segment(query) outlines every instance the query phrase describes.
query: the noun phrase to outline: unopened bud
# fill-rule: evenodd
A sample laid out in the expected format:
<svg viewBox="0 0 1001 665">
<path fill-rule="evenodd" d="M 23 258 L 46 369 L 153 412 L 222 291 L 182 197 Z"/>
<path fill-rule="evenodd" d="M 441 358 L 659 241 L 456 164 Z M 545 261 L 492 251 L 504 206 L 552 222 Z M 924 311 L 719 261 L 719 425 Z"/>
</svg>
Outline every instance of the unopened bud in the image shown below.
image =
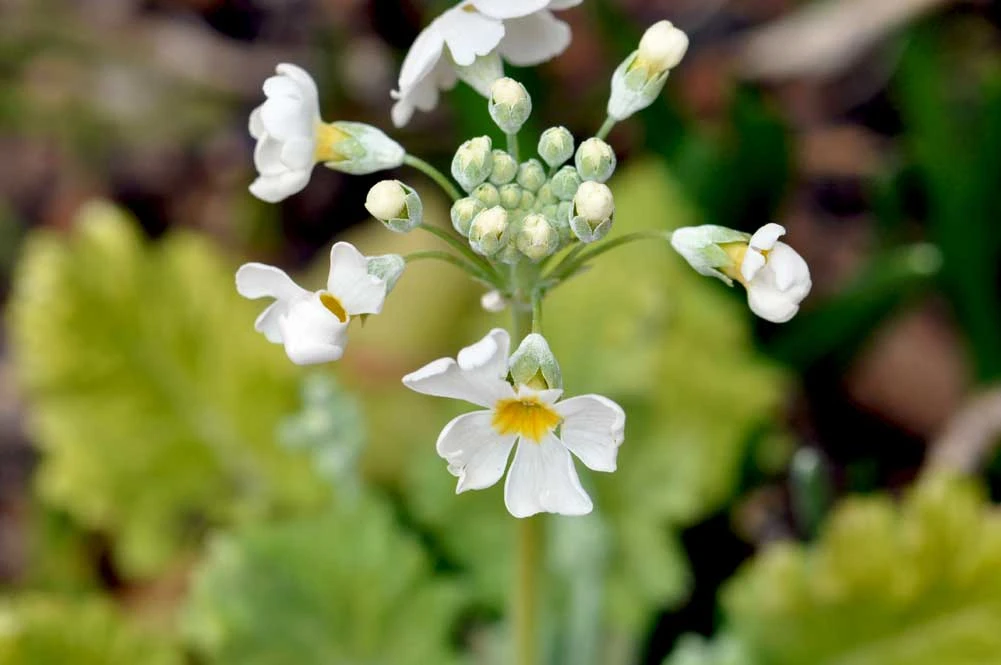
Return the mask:
<svg viewBox="0 0 1001 665">
<path fill-rule="evenodd" d="M 531 114 L 532 104 L 530 96 L 522 84 L 508 77 L 503 77 L 494 82 L 490 90 L 489 102 L 488 106 L 490 115 L 499 128 L 507 134 L 514 134 L 518 132 Z"/>
<path fill-rule="evenodd" d="M 523 190 L 519 207 L 520 210 L 527 211 L 531 210 L 535 206 L 536 196 L 531 191 Z"/>
<path fill-rule="evenodd" d="M 644 34 L 639 44 L 638 55 L 634 66 L 641 67 L 647 67 L 653 75 L 672 69 L 678 65 L 684 56 L 688 48 L 689 40 L 686 34 L 674 26 L 670 21 L 662 20 L 649 27 Z"/>
<path fill-rule="evenodd" d="M 538 153 L 551 168 L 559 167 L 574 155 L 574 139 L 571 133 L 564 126 L 550 127 L 542 133 L 538 146 Z"/>
<path fill-rule="evenodd" d="M 470 192 L 490 176 L 492 169 L 492 158 L 491 139 L 487 136 L 482 136 L 465 141 L 456 152 L 451 165 L 451 172 L 453 177 L 465 191 Z"/>
<path fill-rule="evenodd" d="M 500 200 L 500 205 L 509 210 L 514 210 L 520 207 L 523 189 L 517 184 L 511 183 L 502 186 L 498 189 Z"/>
<path fill-rule="evenodd" d="M 492 171 L 489 179 L 490 183 L 499 186 L 512 182 L 518 174 L 519 164 L 506 151 L 495 149 L 492 155 Z"/>
<path fill-rule="evenodd" d="M 538 390 L 562 388 L 562 377 L 559 365 L 546 340 L 542 335 L 535 333 L 530 333 L 521 343 L 512 355 L 509 364 L 512 378 L 516 386 L 525 386 Z"/>
<path fill-rule="evenodd" d="M 544 206 L 558 203 L 559 200 L 553 192 L 552 185 L 547 181 L 536 193 L 536 200 L 540 206 Z"/>
<path fill-rule="evenodd" d="M 593 137 L 583 142 L 578 149 L 575 156 L 575 164 L 580 177 L 585 181 L 596 181 L 602 183 L 610 178 L 616 168 L 616 156 L 610 145 L 599 138 Z"/>
<path fill-rule="evenodd" d="M 423 211 L 421 199 L 414 189 L 397 180 L 382 180 L 369 190 L 365 203 L 365 207 L 372 216 L 384 223 L 388 229 L 396 232 L 405 233 L 410 231 L 421 223 Z"/>
<path fill-rule="evenodd" d="M 470 245 L 476 252 L 485 256 L 493 256 L 505 246 L 507 239 L 507 233 L 509 224 L 508 213 L 503 207 L 495 206 L 479 213 L 474 219 L 470 227 L 469 236 Z"/>
<path fill-rule="evenodd" d="M 614 200 L 611 190 L 604 184 L 589 181 L 582 184 L 575 197 L 570 222 L 571 229 L 578 239 L 585 243 L 589 243 L 599 240 L 605 236 L 611 228 L 614 211 Z"/>
<path fill-rule="evenodd" d="M 530 191 L 535 192 L 547 181 L 545 169 L 539 161 L 534 159 L 529 159 L 521 164 L 518 169 L 517 180 L 518 184 Z"/>
<path fill-rule="evenodd" d="M 464 237 L 468 237 L 470 226 L 475 216 L 485 209 L 486 207 L 479 199 L 471 197 L 466 197 L 455 202 L 450 211 L 452 224 L 456 231 Z"/>
<path fill-rule="evenodd" d="M 661 21 L 649 28 L 644 35 L 637 50 L 624 60 L 614 72 L 611 83 L 611 92 L 607 108 L 608 116 L 619 122 L 648 106 L 660 95 L 671 69 L 678 65 L 688 48 L 688 37 L 668 21 Z"/>
<path fill-rule="evenodd" d="M 536 262 L 550 255 L 557 250 L 559 243 L 559 235 L 557 230 L 543 214 L 534 213 L 526 216 L 522 221 L 517 232 L 516 241 L 518 250 L 532 261 Z"/>
<path fill-rule="evenodd" d="M 483 183 L 477 187 L 471 192 L 471 196 L 482 202 L 484 206 L 488 208 L 499 205 L 500 200 L 498 188 L 488 183 Z"/>
<path fill-rule="evenodd" d="M 551 180 L 551 188 L 554 195 L 561 201 L 572 201 L 581 183 L 581 178 L 574 166 L 565 166 L 556 173 Z"/>
</svg>

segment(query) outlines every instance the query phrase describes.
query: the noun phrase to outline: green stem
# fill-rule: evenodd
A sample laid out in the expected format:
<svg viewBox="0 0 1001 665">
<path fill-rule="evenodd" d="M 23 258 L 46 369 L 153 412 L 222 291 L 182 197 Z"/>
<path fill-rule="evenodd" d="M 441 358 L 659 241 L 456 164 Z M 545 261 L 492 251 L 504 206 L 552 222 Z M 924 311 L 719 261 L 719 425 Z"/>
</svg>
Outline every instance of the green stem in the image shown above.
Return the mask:
<svg viewBox="0 0 1001 665">
<path fill-rule="evenodd" d="M 600 139 L 604 140 L 618 121 L 609 116 L 606 119 L 601 127 L 598 131 L 595 136 Z"/>
<path fill-rule="evenodd" d="M 533 293 L 532 300 L 532 333 L 542 334 L 542 294 L 538 289 Z"/>
<path fill-rule="evenodd" d="M 410 263 L 423 260 L 439 260 L 453 265 L 459 268 L 478 280 L 487 282 L 492 286 L 496 286 L 493 279 L 478 267 L 471 264 L 467 261 L 450 253 L 441 251 L 430 250 L 428 251 L 419 251 L 408 254 L 403 257 L 406 263 Z"/>
<path fill-rule="evenodd" d="M 475 266 L 483 273 L 489 277 L 491 283 L 495 285 L 499 285 L 501 280 L 495 269 L 482 257 L 474 252 L 471 248 L 458 238 L 452 234 L 437 227 L 424 224 L 422 224 L 417 227 L 433 235 L 447 243 L 466 258 L 471 264 Z"/>
<path fill-rule="evenodd" d="M 447 177 L 432 165 L 416 156 L 407 153 L 404 158 L 404 164 L 408 165 L 422 172 L 436 182 L 454 202 L 462 198 L 462 194 Z"/>
<path fill-rule="evenodd" d="M 514 665 L 539 665 L 541 656 L 539 638 L 540 573 L 543 560 L 543 523 L 541 515 L 517 520 L 516 581 L 510 614 L 514 646 Z M 516 300 L 512 301 L 512 333 L 515 346 L 533 330 L 533 313 L 527 302 Z"/>
<path fill-rule="evenodd" d="M 672 231 L 640 231 L 616 238 L 583 252 L 576 256 L 569 255 L 546 276 L 545 281 L 559 281 L 571 275 L 589 261 L 611 250 L 626 244 L 641 240 L 656 239 L 670 241 Z"/>
<path fill-rule="evenodd" d="M 517 132 L 512 134 L 506 134 L 507 144 L 507 151 L 516 162 L 520 162 L 518 138 Z"/>
</svg>

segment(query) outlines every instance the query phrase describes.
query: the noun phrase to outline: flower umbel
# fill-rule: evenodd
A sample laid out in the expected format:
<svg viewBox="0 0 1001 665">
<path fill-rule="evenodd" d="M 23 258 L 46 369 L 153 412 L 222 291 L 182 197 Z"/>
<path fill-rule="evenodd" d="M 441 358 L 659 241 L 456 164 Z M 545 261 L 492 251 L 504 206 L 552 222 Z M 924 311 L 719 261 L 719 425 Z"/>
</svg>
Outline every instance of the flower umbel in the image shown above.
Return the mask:
<svg viewBox="0 0 1001 665">
<path fill-rule="evenodd" d="M 255 322 L 255 328 L 272 343 L 283 344 L 290 361 L 303 365 L 339 360 L 347 342 L 347 329 L 352 317 L 380 313 L 391 281 L 395 282 L 402 260 L 392 256 L 367 258 L 348 242 L 338 242 L 331 249 L 329 274 L 325 289 L 311 292 L 299 286 L 283 271 L 276 267 L 258 263 L 246 263 L 236 272 L 236 283 L 239 294 L 250 299 L 270 297 L 276 300 L 264 310 Z"/>
<path fill-rule="evenodd" d="M 505 483 L 505 503 L 511 515 L 521 518 L 544 512 L 572 515 L 591 513 L 593 503 L 580 484 L 571 454 L 592 470 L 606 472 L 615 471 L 617 451 L 623 440 L 625 416 L 618 404 L 598 395 L 585 395 L 560 401 L 563 392 L 558 388 L 536 388 L 508 383 L 510 338 L 506 330 L 494 329 L 479 342 L 459 352 L 457 359 L 439 359 L 403 378 L 404 384 L 419 393 L 468 401 L 486 409 L 459 416 L 446 425 L 437 442 L 437 453 L 448 462 L 448 470 L 459 478 L 456 493 L 493 486 L 503 477 L 512 448 L 516 449 Z"/>
</svg>

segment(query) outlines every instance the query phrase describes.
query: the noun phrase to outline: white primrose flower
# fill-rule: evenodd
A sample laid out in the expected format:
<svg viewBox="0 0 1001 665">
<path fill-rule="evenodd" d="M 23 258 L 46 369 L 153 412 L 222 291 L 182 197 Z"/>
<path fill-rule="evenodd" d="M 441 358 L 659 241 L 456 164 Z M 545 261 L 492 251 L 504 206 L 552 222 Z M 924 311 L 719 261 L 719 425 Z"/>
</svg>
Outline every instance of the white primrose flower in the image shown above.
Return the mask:
<svg viewBox="0 0 1001 665">
<path fill-rule="evenodd" d="M 402 164 L 405 153 L 402 147 L 376 128 L 361 123 L 347 122 L 323 123 L 320 114 L 317 88 L 309 73 L 295 65 L 284 63 L 276 66 L 276 75 L 269 78 L 262 84 L 267 100 L 250 114 L 249 132 L 257 142 L 254 154 L 254 164 L 260 175 L 249 187 L 253 195 L 267 202 L 278 202 L 302 190 L 308 182 L 315 163 L 322 162 L 330 168 L 352 174 L 360 175 L 396 167 Z"/>
<path fill-rule="evenodd" d="M 800 303 L 810 292 L 812 285 L 808 264 L 792 247 L 778 240 L 786 231 L 780 224 L 768 223 L 752 235 L 722 227 L 710 225 L 680 228 L 673 232 L 671 244 L 700 274 L 716 277 L 731 285 L 733 280 L 739 281 L 747 290 L 749 308 L 758 316 L 776 323 L 788 322 L 798 312 Z"/>
<path fill-rule="evenodd" d="M 403 383 L 411 389 L 424 394 L 468 401 L 486 409 L 458 416 L 446 425 L 437 442 L 437 453 L 448 462 L 448 470 L 459 479 L 456 492 L 487 488 L 497 483 L 504 474 L 511 451 L 516 448 L 504 488 L 506 508 L 514 517 L 521 518 L 544 512 L 581 516 L 592 511 L 592 501 L 582 487 L 570 453 L 592 470 L 612 473 L 616 468 L 616 456 L 624 434 L 625 414 L 617 404 L 602 396 L 584 395 L 560 401 L 562 390 L 533 388 L 523 384 L 513 386 L 508 382 L 510 337 L 506 331 L 495 328 L 479 342 L 460 351 L 456 359 L 439 359 L 404 377 Z"/>
<path fill-rule="evenodd" d="M 464 0 L 437 18 L 418 36 L 403 62 L 396 91 L 391 94 L 397 101 L 392 110 L 393 123 L 399 127 L 408 123 L 415 108 L 430 112 L 437 104 L 440 90 L 449 90 L 459 77 L 485 97 L 489 97 L 491 85 L 504 74 L 501 58 L 515 65 L 526 66 L 542 63 L 563 52 L 570 43 L 571 31 L 566 23 L 555 18 L 551 11 L 565 9 L 578 5 L 583 0 Z"/>
<path fill-rule="evenodd" d="M 329 273 L 325 289 L 313 292 L 300 287 L 283 271 L 276 267 L 258 263 L 246 263 L 236 272 L 236 284 L 239 294 L 249 299 L 270 298 L 276 300 L 264 310 L 255 322 L 255 329 L 263 334 L 271 343 L 283 344 L 290 361 L 300 365 L 305 365 L 333 361 L 341 358 L 347 341 L 347 329 L 352 317 L 380 313 L 388 290 L 398 276 L 399 270 L 394 256 L 366 258 L 350 243 L 338 242 L 331 248 Z"/>
</svg>

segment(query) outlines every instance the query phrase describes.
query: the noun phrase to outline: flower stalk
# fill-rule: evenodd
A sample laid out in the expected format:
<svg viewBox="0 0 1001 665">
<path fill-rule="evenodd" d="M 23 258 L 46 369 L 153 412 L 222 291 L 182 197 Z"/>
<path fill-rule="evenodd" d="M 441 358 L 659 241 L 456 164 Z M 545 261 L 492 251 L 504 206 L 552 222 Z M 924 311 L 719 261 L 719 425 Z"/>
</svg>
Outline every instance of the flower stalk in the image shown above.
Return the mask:
<svg viewBox="0 0 1001 665">
<path fill-rule="evenodd" d="M 403 157 L 403 163 L 422 172 L 440 186 L 443 191 L 450 197 L 453 202 L 459 200 L 463 195 L 447 177 L 432 165 L 424 160 L 408 153 Z"/>
</svg>

